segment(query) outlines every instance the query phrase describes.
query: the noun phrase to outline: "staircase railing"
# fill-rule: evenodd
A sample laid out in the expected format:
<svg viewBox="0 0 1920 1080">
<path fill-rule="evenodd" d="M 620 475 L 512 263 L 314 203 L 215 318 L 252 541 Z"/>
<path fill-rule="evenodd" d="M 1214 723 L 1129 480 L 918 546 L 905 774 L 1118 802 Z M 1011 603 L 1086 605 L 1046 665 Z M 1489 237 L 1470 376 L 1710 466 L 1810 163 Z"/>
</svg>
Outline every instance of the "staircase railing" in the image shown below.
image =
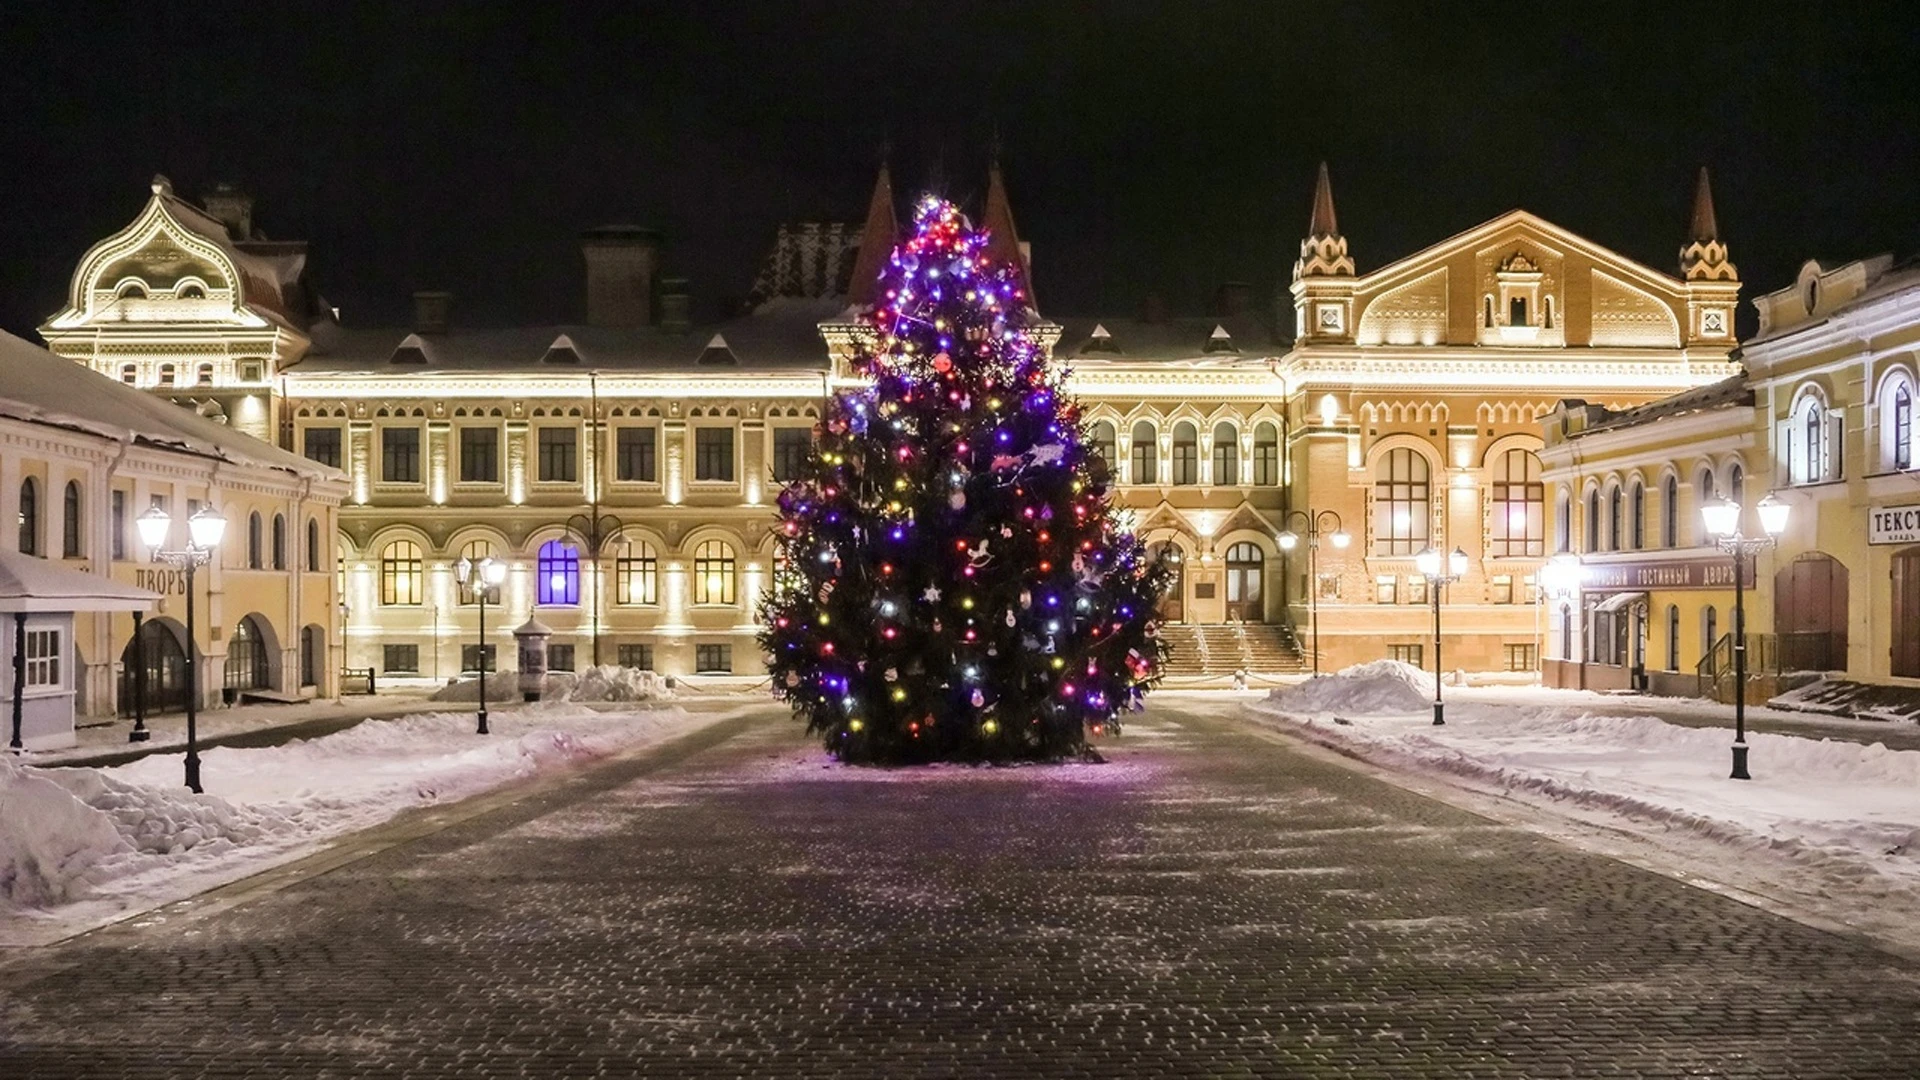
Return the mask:
<svg viewBox="0 0 1920 1080">
<path fill-rule="evenodd" d="M 1720 701 L 1725 690 L 1724 684 L 1732 680 L 1734 663 L 1732 632 L 1722 635 L 1696 665 L 1697 692 L 1701 696 Z M 1780 636 L 1772 633 L 1747 633 L 1746 675 L 1749 683 L 1768 676 L 1779 676 L 1783 669 L 1783 650 Z"/>
</svg>

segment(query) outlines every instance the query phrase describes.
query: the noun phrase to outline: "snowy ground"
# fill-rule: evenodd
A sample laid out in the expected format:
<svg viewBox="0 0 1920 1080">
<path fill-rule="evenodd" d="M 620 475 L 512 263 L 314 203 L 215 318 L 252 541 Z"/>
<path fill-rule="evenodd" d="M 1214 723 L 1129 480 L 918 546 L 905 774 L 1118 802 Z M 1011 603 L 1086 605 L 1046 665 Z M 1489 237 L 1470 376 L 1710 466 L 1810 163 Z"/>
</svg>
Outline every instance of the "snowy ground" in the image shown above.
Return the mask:
<svg viewBox="0 0 1920 1080">
<path fill-rule="evenodd" d="M 1678 726 L 1651 715 L 1620 715 L 1615 699 L 1573 691 L 1495 688 L 1448 690 L 1445 727 L 1431 725 L 1431 677 L 1384 660 L 1316 681 L 1279 689 L 1251 703 L 1256 713 L 1286 729 L 1394 772 L 1429 777 L 1633 838 L 1614 851 L 1654 863 L 1669 872 L 1715 881 L 1800 914 L 1856 928 L 1904 948 L 1920 949 L 1920 751 L 1888 749 L 1885 745 L 1750 732 L 1752 781 L 1729 780 L 1731 729 Z"/>
<path fill-rule="evenodd" d="M 181 755 L 163 752 L 116 768 L 42 768 L 0 760 L 0 946 L 48 941 L 206 890 L 308 854 L 341 835 L 376 825 L 409 808 L 455 801 L 503 784 L 666 739 L 725 717 L 724 712 L 630 705 L 615 711 L 576 704 L 542 704 L 492 711 L 490 736 L 476 736 L 472 712 L 430 713 L 367 723 L 321 738 L 262 749 L 215 748 L 202 753 L 203 796 L 185 790 Z"/>
</svg>

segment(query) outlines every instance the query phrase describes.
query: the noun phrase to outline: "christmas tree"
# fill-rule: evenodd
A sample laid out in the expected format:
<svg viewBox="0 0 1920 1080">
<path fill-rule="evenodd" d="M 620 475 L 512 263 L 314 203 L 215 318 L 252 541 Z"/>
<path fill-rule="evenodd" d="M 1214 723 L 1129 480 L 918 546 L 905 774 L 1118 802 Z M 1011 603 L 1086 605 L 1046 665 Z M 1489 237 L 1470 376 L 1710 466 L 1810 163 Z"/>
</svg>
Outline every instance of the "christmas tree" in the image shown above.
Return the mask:
<svg viewBox="0 0 1920 1080">
<path fill-rule="evenodd" d="M 829 400 L 813 456 L 778 500 L 782 518 L 774 585 L 761 604 L 773 687 L 839 759 L 858 762 L 1051 760 L 1085 753 L 1087 733 L 1110 730 L 1159 678 L 1163 656 L 1154 609 L 1170 575 L 1121 524 L 1107 498 L 1105 463 L 1090 453 L 1075 404 L 1040 346 L 1018 269 L 987 257 L 987 233 L 972 228 L 952 203 L 928 196 L 916 206 L 914 234 L 891 254 L 853 368 L 867 383 Z"/>
</svg>

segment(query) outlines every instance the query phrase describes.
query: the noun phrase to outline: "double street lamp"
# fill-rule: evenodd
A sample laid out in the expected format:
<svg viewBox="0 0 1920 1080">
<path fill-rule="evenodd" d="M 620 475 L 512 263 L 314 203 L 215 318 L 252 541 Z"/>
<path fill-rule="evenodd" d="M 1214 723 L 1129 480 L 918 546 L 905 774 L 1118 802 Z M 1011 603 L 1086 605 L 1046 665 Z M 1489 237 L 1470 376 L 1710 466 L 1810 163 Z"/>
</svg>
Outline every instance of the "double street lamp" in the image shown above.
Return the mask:
<svg viewBox="0 0 1920 1080">
<path fill-rule="evenodd" d="M 1434 726 L 1444 725 L 1444 704 L 1442 698 L 1442 677 L 1440 599 L 1441 588 L 1463 576 L 1467 567 L 1468 555 L 1458 547 L 1447 557 L 1443 568 L 1441 551 L 1429 545 L 1415 555 L 1416 569 L 1426 580 L 1433 613 L 1435 691 L 1432 722 Z"/>
<path fill-rule="evenodd" d="M 1296 517 L 1304 523 L 1308 548 L 1310 621 L 1311 625 L 1313 675 L 1317 678 L 1320 674 L 1320 654 L 1317 623 L 1317 597 L 1320 590 L 1317 569 L 1317 551 L 1323 523 L 1331 523 L 1332 529 L 1327 538 L 1336 549 L 1345 549 L 1352 538 L 1342 527 L 1339 514 L 1334 511 L 1290 510 L 1283 519 L 1283 531 L 1278 534 L 1277 541 L 1282 552 L 1290 552 L 1299 544 L 1300 534 L 1293 530 Z"/>
<path fill-rule="evenodd" d="M 200 761 L 197 749 L 197 703 L 200 689 L 197 674 L 197 647 L 195 623 L 195 574 L 198 567 L 209 563 L 224 534 L 226 520 L 209 506 L 198 509 L 188 519 L 189 542 L 183 549 L 163 550 L 171 530 L 171 518 L 156 504 L 136 519 L 136 527 L 141 540 L 155 559 L 184 571 L 186 596 L 185 613 L 186 632 L 185 671 L 187 687 L 185 781 L 188 788 L 197 795 L 203 791 L 200 779 Z"/>
<path fill-rule="evenodd" d="M 1748 537 L 1741 532 L 1742 506 L 1732 500 L 1722 499 L 1701 507 L 1707 533 L 1719 548 L 1733 556 L 1735 600 L 1733 637 L 1736 735 L 1732 750 L 1732 779 L 1750 780 L 1744 722 L 1746 679 L 1746 639 L 1744 623 L 1744 569 L 1760 551 L 1775 546 L 1786 527 L 1791 507 L 1768 494 L 1754 506 L 1762 528 L 1762 536 Z"/>
<path fill-rule="evenodd" d="M 485 624 L 485 609 L 488 595 L 504 581 L 507 569 L 506 563 L 488 556 L 476 562 L 464 556 L 454 566 L 455 576 L 462 587 L 471 589 L 479 604 L 479 643 L 477 665 L 479 672 L 479 699 L 476 734 L 489 735 L 487 705 L 487 687 L 488 663 Z"/>
</svg>

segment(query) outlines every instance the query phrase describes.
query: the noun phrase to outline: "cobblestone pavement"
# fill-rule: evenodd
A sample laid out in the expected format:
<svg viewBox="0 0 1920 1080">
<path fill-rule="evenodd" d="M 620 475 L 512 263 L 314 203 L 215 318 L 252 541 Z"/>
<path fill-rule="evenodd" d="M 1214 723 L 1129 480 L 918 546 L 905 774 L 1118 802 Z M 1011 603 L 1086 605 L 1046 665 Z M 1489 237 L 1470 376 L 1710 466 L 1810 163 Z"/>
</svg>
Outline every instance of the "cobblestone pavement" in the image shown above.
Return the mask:
<svg viewBox="0 0 1920 1080">
<path fill-rule="evenodd" d="M 1111 744 L 1107 766 L 885 773 L 828 766 L 783 717 L 751 715 L 209 915 L 171 911 L 0 962 L 0 1077 L 1036 1076 L 1149 1077 L 1684 1076 L 1910 1078 L 1920 1074 L 1920 964 L 1452 808 L 1246 733 L 1188 701 L 1159 705 Z"/>
</svg>

